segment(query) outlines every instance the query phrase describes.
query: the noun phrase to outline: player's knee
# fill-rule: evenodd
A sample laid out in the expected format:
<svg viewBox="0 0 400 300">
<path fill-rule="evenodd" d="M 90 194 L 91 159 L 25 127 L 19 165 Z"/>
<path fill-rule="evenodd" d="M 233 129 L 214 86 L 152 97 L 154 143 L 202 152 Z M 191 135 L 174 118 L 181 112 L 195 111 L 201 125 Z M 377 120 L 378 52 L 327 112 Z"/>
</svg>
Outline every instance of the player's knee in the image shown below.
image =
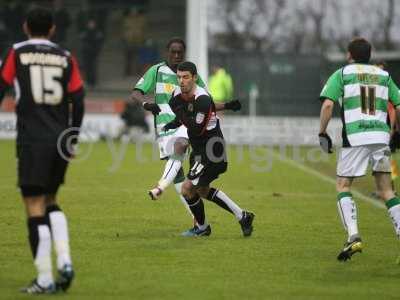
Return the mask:
<svg viewBox="0 0 400 300">
<path fill-rule="evenodd" d="M 187 180 L 182 184 L 182 195 L 186 198 L 191 198 L 195 195 L 195 191 L 191 182 Z"/>
<path fill-rule="evenodd" d="M 390 189 L 391 190 L 388 190 L 378 191 L 380 198 L 384 200 L 385 201 L 389 200 L 395 197 L 395 195 L 394 191 Z"/>
<path fill-rule="evenodd" d="M 47 194 L 45 198 L 46 204 L 47 206 L 52 205 L 54 205 L 56 202 L 56 198 L 55 194 Z"/>
<path fill-rule="evenodd" d="M 174 151 L 176 155 L 183 155 L 185 154 L 188 147 L 188 143 L 187 139 L 186 139 L 180 138 L 182 139 L 177 139 L 177 140 L 174 145 Z"/>
<path fill-rule="evenodd" d="M 336 183 L 336 188 L 337 192 L 349 192 L 351 187 L 351 182 L 350 182 L 347 180 L 342 179 L 338 179 Z"/>
<path fill-rule="evenodd" d="M 45 206 L 46 208 L 45 201 L 45 196 L 43 195 L 40 195 L 36 196 L 24 196 L 24 202 L 26 207 L 27 215 L 30 217 L 37 217 L 44 216 L 45 212 Z"/>
<path fill-rule="evenodd" d="M 207 198 L 210 188 L 208 187 L 198 187 L 197 189 L 196 187 L 196 192 L 198 193 L 201 198 Z"/>
</svg>

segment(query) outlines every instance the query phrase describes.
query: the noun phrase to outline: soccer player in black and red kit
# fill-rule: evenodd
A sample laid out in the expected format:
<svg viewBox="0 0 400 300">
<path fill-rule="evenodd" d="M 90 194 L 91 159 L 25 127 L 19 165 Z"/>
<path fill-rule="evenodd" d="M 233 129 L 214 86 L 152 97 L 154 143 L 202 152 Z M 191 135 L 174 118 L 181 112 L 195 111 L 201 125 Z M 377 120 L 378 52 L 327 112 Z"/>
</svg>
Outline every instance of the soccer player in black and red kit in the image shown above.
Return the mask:
<svg viewBox="0 0 400 300">
<path fill-rule="evenodd" d="M 68 289 L 74 276 L 70 252 L 67 221 L 65 215 L 56 201 L 56 195 L 59 187 L 64 181 L 64 177 L 68 164 L 68 158 L 74 156 L 66 141 L 77 142 L 77 138 L 84 114 L 84 90 L 77 62 L 71 54 L 49 40 L 55 30 L 51 12 L 42 8 L 35 8 L 28 13 L 24 26 L 24 31 L 28 37 L 26 41 L 15 44 L 10 48 L 4 59 L 0 69 L 0 103 L 6 90 L 13 85 L 16 97 L 17 133 L 18 183 L 26 209 L 30 244 L 37 273 L 36 279 L 20 291 L 31 294 L 53 293 L 60 289 L 64 290 Z M 53 240 L 57 256 L 58 277 L 55 281 L 52 274 L 51 247 Z"/>
<path fill-rule="evenodd" d="M 190 156 L 190 171 L 182 187 L 182 194 L 185 198 L 192 212 L 196 219 L 198 226 L 192 230 L 186 232 L 186 236 L 207 236 L 211 234 L 211 228 L 205 217 L 204 207 L 201 197 L 209 200 L 233 214 L 239 222 L 245 237 L 252 235 L 254 214 L 243 210 L 231 199 L 223 192 L 214 188 L 210 187 L 210 183 L 219 177 L 219 175 L 225 172 L 227 168 L 227 162 L 224 139 L 216 113 L 215 104 L 207 91 L 196 84 L 197 74 L 196 66 L 191 62 L 184 62 L 178 65 L 177 74 L 179 84 L 179 88 L 175 89 L 169 104 L 176 116 L 175 120 L 163 126 L 165 130 L 176 128 L 183 125 L 187 127 L 190 144 L 192 148 Z"/>
</svg>

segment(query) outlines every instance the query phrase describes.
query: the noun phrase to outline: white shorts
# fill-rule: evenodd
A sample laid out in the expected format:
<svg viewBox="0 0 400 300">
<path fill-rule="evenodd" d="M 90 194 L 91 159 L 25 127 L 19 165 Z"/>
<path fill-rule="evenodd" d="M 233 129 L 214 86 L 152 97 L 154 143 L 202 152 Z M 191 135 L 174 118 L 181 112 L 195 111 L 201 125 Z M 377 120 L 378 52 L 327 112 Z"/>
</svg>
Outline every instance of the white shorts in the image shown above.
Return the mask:
<svg viewBox="0 0 400 300">
<path fill-rule="evenodd" d="M 159 137 L 157 141 L 158 143 L 160 154 L 160 159 L 164 159 L 174 154 L 174 147 L 175 141 L 179 138 L 183 138 L 188 139 L 187 129 L 186 127 L 182 125 L 174 132 L 176 133 L 167 136 Z"/>
<path fill-rule="evenodd" d="M 390 173 L 391 171 L 390 157 L 391 153 L 390 148 L 385 144 L 373 144 L 369 145 L 366 145 L 346 148 L 342 148 L 338 154 L 337 171 L 337 176 L 344 177 L 356 177 L 363 176 L 366 174 L 369 163 L 371 163 L 372 171 L 375 172 L 381 172 Z"/>
</svg>

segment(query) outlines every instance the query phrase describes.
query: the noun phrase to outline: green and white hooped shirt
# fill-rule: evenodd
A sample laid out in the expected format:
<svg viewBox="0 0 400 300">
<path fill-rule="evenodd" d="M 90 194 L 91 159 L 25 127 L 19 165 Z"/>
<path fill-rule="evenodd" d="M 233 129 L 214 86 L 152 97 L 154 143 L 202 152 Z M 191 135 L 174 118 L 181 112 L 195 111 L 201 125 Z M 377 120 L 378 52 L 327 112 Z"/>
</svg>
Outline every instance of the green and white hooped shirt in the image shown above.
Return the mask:
<svg viewBox="0 0 400 300">
<path fill-rule="evenodd" d="M 347 147 L 374 144 L 388 144 L 390 137 L 390 129 L 387 123 L 387 115 L 388 101 L 392 102 L 394 106 L 400 105 L 400 100 L 399 89 L 390 77 L 389 73 L 375 66 L 366 64 L 350 64 L 333 73 L 330 77 L 322 90 L 320 97 L 322 100 L 327 98 L 339 103 L 341 108 L 341 117 L 343 125 L 342 135 L 343 141 L 343 147 Z"/>
<path fill-rule="evenodd" d="M 137 89 L 141 91 L 145 94 L 150 94 L 154 92 L 155 102 L 160 107 L 161 111 L 156 118 L 156 124 L 158 129 L 160 129 L 166 124 L 175 119 L 175 115 L 170 108 L 169 103 L 173 91 L 178 87 L 179 87 L 176 73 L 164 62 L 152 66 L 148 70 L 137 83 L 134 89 Z M 174 134 L 178 129 L 173 129 L 166 132 L 158 131 L 160 132 L 159 136 L 166 136 Z M 196 83 L 203 88 L 207 87 L 199 75 Z"/>
</svg>

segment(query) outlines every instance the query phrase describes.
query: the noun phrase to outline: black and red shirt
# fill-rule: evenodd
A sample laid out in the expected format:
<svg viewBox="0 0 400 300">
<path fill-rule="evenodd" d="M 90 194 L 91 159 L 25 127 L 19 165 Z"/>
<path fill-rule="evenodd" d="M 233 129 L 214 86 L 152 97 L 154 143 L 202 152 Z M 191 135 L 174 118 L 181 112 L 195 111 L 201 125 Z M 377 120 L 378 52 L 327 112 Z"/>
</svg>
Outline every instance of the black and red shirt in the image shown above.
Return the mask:
<svg viewBox="0 0 400 300">
<path fill-rule="evenodd" d="M 31 39 L 15 44 L 10 48 L 3 61 L 0 70 L 0 102 L 6 89 L 13 85 L 15 89 L 17 121 L 17 143 L 22 144 L 39 143 L 54 143 L 62 132 L 69 127 L 69 100 L 76 94 L 83 93 L 83 84 L 77 62 L 71 54 L 57 45 L 45 39 Z"/>
<path fill-rule="evenodd" d="M 172 95 L 172 99 L 168 102 L 176 117 L 175 121 L 178 125 L 180 123 L 187 127 L 190 143 L 194 151 L 199 152 L 204 152 L 208 142 L 212 139 L 218 138 L 223 142 L 223 137 L 218 118 L 217 118 L 215 105 L 211 97 L 206 90 L 196 85 L 196 89 L 192 99 L 184 99 L 184 98 L 179 87 L 175 89 Z"/>
</svg>

